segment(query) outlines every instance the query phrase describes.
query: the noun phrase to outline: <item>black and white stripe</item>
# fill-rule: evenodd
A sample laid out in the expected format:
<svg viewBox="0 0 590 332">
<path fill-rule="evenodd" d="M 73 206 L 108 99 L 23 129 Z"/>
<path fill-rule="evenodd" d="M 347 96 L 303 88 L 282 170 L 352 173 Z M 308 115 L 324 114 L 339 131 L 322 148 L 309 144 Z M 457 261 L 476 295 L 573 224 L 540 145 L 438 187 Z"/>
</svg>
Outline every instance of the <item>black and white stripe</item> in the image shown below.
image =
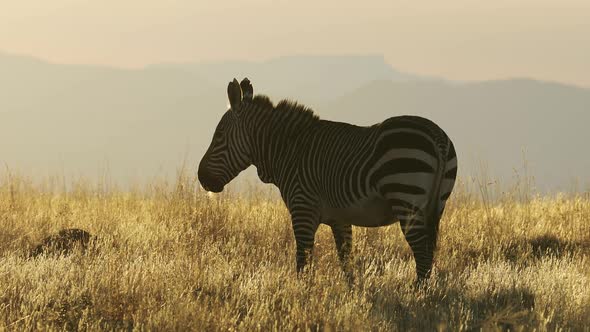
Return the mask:
<svg viewBox="0 0 590 332">
<path fill-rule="evenodd" d="M 453 188 L 457 172 L 457 158 L 453 144 L 445 133 L 430 120 L 414 116 L 398 116 L 369 127 L 361 127 L 343 123 L 321 120 L 305 107 L 285 100 L 275 106 L 265 96 L 254 96 L 252 86 L 246 78 L 240 83 L 235 80 L 228 85 L 228 95 L 231 107 L 224 115 L 217 127 L 212 143 L 199 165 L 199 180 L 205 189 L 218 192 L 240 172 L 252 164 L 256 166 L 261 181 L 277 185 L 291 214 L 297 247 L 297 270 L 302 271 L 312 250 L 316 231 L 320 223 L 328 224 L 332 228 L 339 255 L 348 277 L 353 278 L 350 265 L 352 242 L 352 226 L 379 227 L 399 221 L 403 232 L 414 254 L 418 280 L 423 280 L 430 275 L 440 219 Z"/>
</svg>

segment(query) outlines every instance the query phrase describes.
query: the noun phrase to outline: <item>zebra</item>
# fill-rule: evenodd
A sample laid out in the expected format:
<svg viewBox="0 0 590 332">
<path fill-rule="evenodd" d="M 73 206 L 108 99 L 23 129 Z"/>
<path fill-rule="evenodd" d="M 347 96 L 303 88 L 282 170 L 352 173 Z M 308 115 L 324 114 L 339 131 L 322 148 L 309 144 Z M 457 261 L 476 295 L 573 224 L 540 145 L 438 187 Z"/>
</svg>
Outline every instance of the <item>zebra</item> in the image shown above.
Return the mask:
<svg viewBox="0 0 590 332">
<path fill-rule="evenodd" d="M 399 223 L 413 254 L 416 267 L 416 282 L 421 283 L 430 277 L 440 220 L 455 182 L 457 171 L 457 156 L 452 142 L 442 129 L 430 120 L 416 116 L 402 116 L 392 117 L 378 124 L 364 127 L 321 119 L 309 108 L 294 101 L 282 100 L 275 106 L 266 95 L 254 95 L 252 83 L 246 78 L 239 83 L 235 78 L 227 86 L 229 105 L 216 128 L 210 145 L 200 162 L 197 175 L 201 185 L 206 191 L 218 193 L 243 170 L 254 164 L 261 181 L 276 185 L 290 214 L 296 243 L 296 268 L 299 275 L 309 263 L 316 232 L 321 223 L 331 227 L 341 265 L 347 278 L 353 282 L 352 259 L 352 226 L 377 227 Z"/>
</svg>

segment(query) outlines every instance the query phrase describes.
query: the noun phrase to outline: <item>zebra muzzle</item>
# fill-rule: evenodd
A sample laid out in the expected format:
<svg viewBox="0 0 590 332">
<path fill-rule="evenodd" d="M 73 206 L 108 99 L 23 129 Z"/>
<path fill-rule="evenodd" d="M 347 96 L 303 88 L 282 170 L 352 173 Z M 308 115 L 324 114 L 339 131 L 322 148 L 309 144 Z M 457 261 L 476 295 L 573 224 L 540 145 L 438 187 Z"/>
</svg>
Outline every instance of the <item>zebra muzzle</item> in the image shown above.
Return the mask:
<svg viewBox="0 0 590 332">
<path fill-rule="evenodd" d="M 207 191 L 215 193 L 218 193 L 224 190 L 224 185 L 217 179 L 204 172 L 199 172 L 198 175 L 199 181 L 202 187 Z"/>
</svg>

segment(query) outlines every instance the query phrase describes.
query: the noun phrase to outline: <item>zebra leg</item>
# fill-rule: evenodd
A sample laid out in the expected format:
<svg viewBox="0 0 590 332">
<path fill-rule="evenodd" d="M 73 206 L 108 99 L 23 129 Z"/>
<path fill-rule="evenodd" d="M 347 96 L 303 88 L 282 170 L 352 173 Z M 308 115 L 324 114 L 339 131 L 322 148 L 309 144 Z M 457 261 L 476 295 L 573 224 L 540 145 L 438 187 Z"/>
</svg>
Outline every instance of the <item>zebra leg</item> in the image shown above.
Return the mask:
<svg viewBox="0 0 590 332">
<path fill-rule="evenodd" d="M 419 284 L 430 277 L 433 264 L 433 257 L 435 246 L 436 236 L 430 228 L 428 223 L 423 222 L 414 217 L 410 217 L 407 219 L 400 218 L 400 225 L 405 238 L 412 250 L 416 265 L 417 281 Z"/>
<path fill-rule="evenodd" d="M 296 265 L 298 274 L 301 274 L 310 261 L 314 244 L 315 234 L 319 225 L 318 214 L 312 211 L 306 210 L 308 211 L 295 210 L 297 211 L 291 211 L 293 228 L 296 242 Z"/>
<path fill-rule="evenodd" d="M 352 266 L 352 226 L 349 224 L 344 224 L 334 223 L 330 224 L 333 234 L 340 261 L 345 275 L 348 280 L 349 284 L 354 284 L 354 278 Z"/>
</svg>

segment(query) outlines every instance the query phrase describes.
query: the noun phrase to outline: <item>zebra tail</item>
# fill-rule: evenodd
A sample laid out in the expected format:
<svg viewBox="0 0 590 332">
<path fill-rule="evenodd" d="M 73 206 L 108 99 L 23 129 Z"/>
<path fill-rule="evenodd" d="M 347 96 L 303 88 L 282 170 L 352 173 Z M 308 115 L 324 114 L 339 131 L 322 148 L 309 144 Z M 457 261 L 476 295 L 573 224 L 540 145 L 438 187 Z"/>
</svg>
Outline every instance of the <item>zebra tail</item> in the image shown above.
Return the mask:
<svg viewBox="0 0 590 332">
<path fill-rule="evenodd" d="M 427 210 L 426 223 L 431 245 L 433 250 L 436 249 L 439 225 L 440 217 L 439 213 L 440 209 L 440 199 L 442 183 L 444 179 L 444 175 L 446 164 L 446 160 L 450 145 L 448 138 L 444 144 L 438 144 L 439 151 L 438 156 L 438 165 L 435 177 L 434 177 L 431 195 L 429 202 L 429 206 Z"/>
</svg>

